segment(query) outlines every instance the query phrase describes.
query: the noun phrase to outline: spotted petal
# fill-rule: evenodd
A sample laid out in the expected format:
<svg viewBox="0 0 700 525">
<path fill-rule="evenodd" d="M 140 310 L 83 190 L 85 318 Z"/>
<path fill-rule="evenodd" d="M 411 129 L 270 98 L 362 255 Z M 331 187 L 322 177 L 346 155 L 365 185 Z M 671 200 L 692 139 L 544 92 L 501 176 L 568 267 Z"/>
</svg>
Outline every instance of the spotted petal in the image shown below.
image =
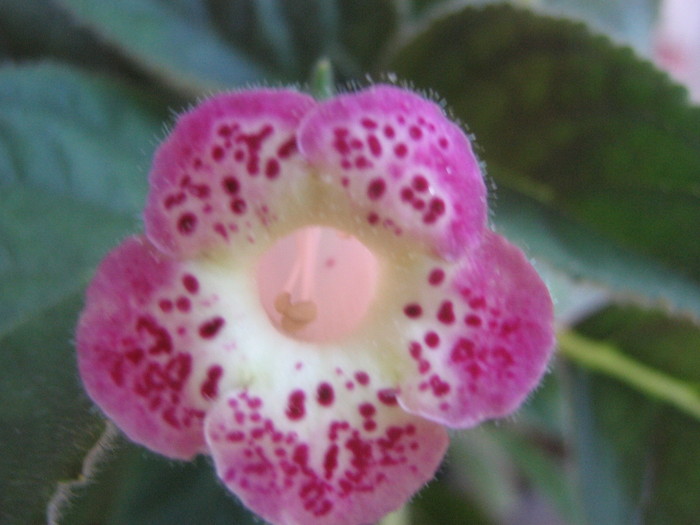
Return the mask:
<svg viewBox="0 0 700 525">
<path fill-rule="evenodd" d="M 178 458 L 189 458 L 205 449 L 202 427 L 205 414 L 213 400 L 220 395 L 220 382 L 229 380 L 233 370 L 221 366 L 223 357 L 234 349 L 226 319 L 217 309 L 220 300 L 195 274 L 199 269 L 195 263 L 173 261 L 165 257 L 143 238 L 131 238 L 115 249 L 101 264 L 88 291 L 86 306 L 78 325 L 77 342 L 80 372 L 88 393 L 131 439 L 165 455 Z M 227 309 L 227 315 L 236 313 Z"/>
<path fill-rule="evenodd" d="M 147 234 L 153 242 L 168 253 L 188 256 L 217 247 L 253 243 L 273 225 L 289 226 L 289 216 L 296 217 L 309 200 L 305 192 L 304 179 L 310 170 L 298 153 L 295 134 L 299 121 L 315 104 L 312 98 L 290 90 L 256 90 L 222 95 L 212 98 L 181 117 L 172 133 L 157 151 L 150 177 L 151 190 L 145 214 Z"/>
<path fill-rule="evenodd" d="M 262 398 L 245 391 L 236 392 L 218 403 L 207 418 L 206 433 L 219 476 L 229 488 L 241 498 L 246 505 L 271 522 L 282 525 L 352 525 L 375 522 L 385 514 L 399 507 L 433 475 L 447 447 L 448 437 L 443 427 L 407 413 L 398 407 L 392 394 L 374 389 L 366 374 L 344 379 L 334 373 L 329 381 L 320 382 L 314 390 L 292 389 L 288 395 L 276 396 L 267 390 Z"/>
<path fill-rule="evenodd" d="M 427 286 L 404 304 L 404 313 L 407 320 L 404 332 L 408 338 L 405 351 L 414 359 L 414 372 L 406 376 L 400 386 L 399 401 L 406 410 L 453 427 L 467 427 L 476 425 L 486 419 L 505 416 L 517 408 L 542 377 L 554 347 L 552 302 L 546 287 L 520 250 L 495 233 L 487 232 L 482 244 L 466 263 L 451 266 L 436 264 L 424 273 Z"/>
<path fill-rule="evenodd" d="M 466 137 L 460 128 L 447 119 L 439 106 L 405 90 L 387 86 L 377 86 L 358 93 L 338 96 L 318 106 L 303 122 L 299 132 L 300 149 L 308 161 L 333 183 L 344 189 L 369 224 L 399 236 L 404 235 L 420 240 L 442 257 L 454 259 L 478 242 L 486 219 L 485 188 L 479 164 Z"/>
</svg>

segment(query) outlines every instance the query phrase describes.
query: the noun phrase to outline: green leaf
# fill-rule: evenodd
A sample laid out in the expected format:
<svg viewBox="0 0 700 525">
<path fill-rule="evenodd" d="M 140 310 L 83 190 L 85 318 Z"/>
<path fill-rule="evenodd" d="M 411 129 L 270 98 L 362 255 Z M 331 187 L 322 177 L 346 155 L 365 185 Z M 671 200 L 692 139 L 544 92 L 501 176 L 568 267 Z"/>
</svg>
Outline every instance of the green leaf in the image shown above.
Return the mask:
<svg viewBox="0 0 700 525">
<path fill-rule="evenodd" d="M 565 412 L 566 404 L 561 392 L 559 373 L 550 373 L 544 377 L 541 384 L 531 397 L 509 420 L 489 422 L 475 429 L 461 430 L 453 439 L 450 459 L 461 480 L 458 484 L 477 494 L 483 508 L 490 509 L 488 515 L 500 517 L 497 522 L 529 523 L 535 520 L 534 507 L 559 517 L 560 521 L 571 524 L 579 523 L 579 511 L 569 469 L 566 442 L 568 438 L 562 416 Z"/>
<path fill-rule="evenodd" d="M 186 0 L 122 0 L 118 2 L 106 2 L 102 0 L 59 0 L 76 16 L 82 20 L 100 36 L 148 70 L 162 77 L 176 87 L 196 93 L 259 82 L 265 78 L 265 72 L 241 52 L 228 45 L 214 30 L 213 23 L 202 2 Z"/>
<path fill-rule="evenodd" d="M 84 65 L 113 68 L 122 59 L 85 28 L 81 26 L 52 0 L 24 0 L 20 2 L 13 0 L 0 0 L 0 56 L 4 54 L 14 60 L 47 56 L 67 60 Z"/>
<path fill-rule="evenodd" d="M 495 521 L 487 516 L 475 501 L 458 485 L 448 482 L 452 472 L 442 472 L 438 480 L 429 484 L 419 492 L 411 503 L 410 512 L 410 525 L 440 525 L 448 523 L 462 523 L 472 525 L 495 525 Z"/>
<path fill-rule="evenodd" d="M 561 17 L 579 19 L 585 22 L 594 30 L 603 32 L 619 42 L 631 45 L 641 52 L 650 53 L 659 0 L 627 0 L 621 1 L 599 0 L 532 0 L 519 2 L 523 4 L 530 4 L 534 9 Z"/>
<path fill-rule="evenodd" d="M 146 193 L 146 171 L 156 136 L 160 131 L 164 112 L 154 103 L 115 83 L 50 65 L 31 67 L 7 67 L 0 69 L 0 334 L 9 331 L 14 324 L 31 318 L 43 309 L 80 290 L 105 252 L 127 234 L 139 230 L 138 218 Z"/>
<path fill-rule="evenodd" d="M 175 462 L 149 452 L 143 448 L 131 443 L 125 438 L 119 438 L 109 453 L 99 466 L 97 474 L 92 481 L 76 490 L 69 506 L 65 508 L 56 525 L 92 525 L 96 523 L 103 525 L 171 525 L 176 523 L 218 525 L 251 525 L 260 522 L 234 498 L 219 481 L 214 470 L 207 459 L 201 456 L 192 462 Z"/>
<path fill-rule="evenodd" d="M 489 429 L 495 441 L 507 452 L 523 478 L 517 481 L 526 480 L 530 487 L 530 498 L 534 493 L 547 499 L 552 508 L 552 513 L 564 518 L 564 522 L 569 524 L 580 523 L 579 509 L 573 487 L 571 476 L 566 468 L 565 457 L 565 450 L 562 442 L 546 440 L 547 436 L 536 434 L 529 436 L 519 435 L 514 428 L 495 428 Z"/>
<path fill-rule="evenodd" d="M 398 29 L 398 16 L 396 2 L 389 0 L 169 0 L 125 0 L 116 4 L 99 0 L 60 0 L 61 4 L 119 53 L 130 58 L 140 67 L 187 93 L 199 95 L 211 91 L 254 83 L 289 82 L 305 82 L 318 59 L 326 57 L 333 63 L 341 80 L 363 77 L 381 51 Z"/>
<path fill-rule="evenodd" d="M 323 57 L 329 59 L 341 78 L 362 77 L 376 59 L 377 55 L 397 29 L 398 19 L 395 2 L 387 0 L 206 0 L 212 19 L 224 37 L 235 47 L 242 50 L 273 71 L 283 73 L 288 78 L 302 81 L 308 78 L 316 62 Z"/>
<path fill-rule="evenodd" d="M 596 31 L 612 37 L 615 41 L 630 45 L 642 53 L 649 54 L 651 48 L 659 0 L 624 0 L 620 1 L 600 0 L 467 0 L 457 3 L 446 0 L 410 0 L 408 9 L 418 18 L 427 12 L 428 16 L 440 10 L 450 9 L 454 10 L 465 5 L 478 6 L 509 3 L 515 6 L 527 8 L 546 15 L 583 21 Z"/>
<path fill-rule="evenodd" d="M 354 75 L 363 78 L 370 68 L 383 53 L 391 38 L 399 31 L 399 15 L 397 11 L 398 2 L 390 0 L 338 0 L 341 33 L 339 39 L 341 50 L 330 55 L 331 59 L 342 63 L 342 49 L 351 57 L 352 62 L 356 65 Z"/>
<path fill-rule="evenodd" d="M 700 421 L 688 417 L 670 406 L 653 400 L 611 378 L 577 368 L 571 370 L 570 386 L 579 472 L 589 523 L 624 524 L 644 523 L 651 525 L 695 523 L 700 509 L 700 500 L 694 496 L 700 489 L 700 470 L 697 465 L 700 454 Z M 632 358 L 663 373 L 700 386 L 700 330 L 691 324 L 670 319 L 659 313 L 626 308 L 612 308 L 586 322 L 580 327 L 584 336 L 618 348 Z"/>
<path fill-rule="evenodd" d="M 165 113 L 159 105 L 110 80 L 91 77 L 66 68 L 48 64 L 28 67 L 3 67 L 0 71 L 0 361 L 0 391 L 3 401 L 0 411 L 0 441 L 3 452 L 0 463 L 0 507 L 9 524 L 45 523 L 45 505 L 59 482 L 79 475 L 84 454 L 92 446 L 103 428 L 102 418 L 92 411 L 77 377 L 72 335 L 82 301 L 82 288 L 105 251 L 138 226 L 137 217 L 145 196 L 146 183 L 145 170 Z"/>
<path fill-rule="evenodd" d="M 416 36 L 393 57 L 389 67 L 420 88 L 435 89 L 478 138 L 479 150 L 499 185 L 526 195 L 612 240 L 633 253 L 644 254 L 697 281 L 700 277 L 700 244 L 693 233 L 700 221 L 700 109 L 688 105 L 685 90 L 670 83 L 667 77 L 633 55 L 629 49 L 617 48 L 604 38 L 591 36 L 584 26 L 504 6 L 480 9 L 468 8 L 441 19 Z"/>
<path fill-rule="evenodd" d="M 80 473 L 83 456 L 99 437 L 104 425 L 102 418 L 90 409 L 91 404 L 85 395 L 77 377 L 74 350 L 71 340 L 76 318 L 82 304 L 81 295 L 73 295 L 17 327 L 10 333 L 0 334 L 0 451 L 0 521 L 5 525 L 41 525 L 46 523 L 45 508 L 59 481 L 73 478 Z"/>
<path fill-rule="evenodd" d="M 618 301 L 655 305 L 668 308 L 675 314 L 700 319 L 700 285 L 647 256 L 638 255 L 599 233 L 568 218 L 556 210 L 546 206 L 529 197 L 506 188 L 499 188 L 491 206 L 496 229 L 524 248 L 527 253 L 549 263 L 574 281 L 582 279 L 610 290 Z M 560 302 L 565 302 L 568 298 L 563 296 Z M 556 286 L 552 291 L 556 294 Z"/>
</svg>

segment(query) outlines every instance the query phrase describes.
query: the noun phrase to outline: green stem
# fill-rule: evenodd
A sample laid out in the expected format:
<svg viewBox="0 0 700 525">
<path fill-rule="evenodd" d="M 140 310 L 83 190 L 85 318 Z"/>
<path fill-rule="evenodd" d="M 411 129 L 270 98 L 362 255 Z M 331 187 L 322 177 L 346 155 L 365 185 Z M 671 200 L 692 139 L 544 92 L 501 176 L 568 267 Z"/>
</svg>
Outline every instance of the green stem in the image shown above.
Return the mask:
<svg viewBox="0 0 700 525">
<path fill-rule="evenodd" d="M 411 521 L 409 513 L 408 505 L 404 505 L 402 508 L 384 517 L 377 525 L 409 525 Z"/>
<path fill-rule="evenodd" d="M 592 370 L 604 373 L 619 380 L 640 391 L 670 404 L 700 420 L 700 388 L 696 385 L 688 383 L 670 376 L 643 364 L 623 354 L 614 345 L 592 340 L 570 331 L 563 331 L 558 334 L 559 350 L 561 354 L 580 365 Z"/>
<path fill-rule="evenodd" d="M 321 58 L 315 65 L 311 75 L 310 86 L 311 94 L 318 100 L 322 100 L 330 98 L 335 95 L 334 74 L 331 61 L 325 58 Z"/>
</svg>

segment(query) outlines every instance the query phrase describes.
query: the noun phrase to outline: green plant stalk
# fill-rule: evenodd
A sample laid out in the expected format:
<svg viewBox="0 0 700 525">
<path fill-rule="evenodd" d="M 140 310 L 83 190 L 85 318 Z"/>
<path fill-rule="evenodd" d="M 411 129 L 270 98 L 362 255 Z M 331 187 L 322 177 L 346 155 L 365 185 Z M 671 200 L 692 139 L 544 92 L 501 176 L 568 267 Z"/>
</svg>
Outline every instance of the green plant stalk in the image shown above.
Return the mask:
<svg viewBox="0 0 700 525">
<path fill-rule="evenodd" d="M 329 59 L 322 58 L 317 61 L 311 74 L 310 83 L 310 89 L 312 96 L 318 100 L 324 100 L 330 98 L 335 95 L 335 84 L 333 67 Z"/>
<path fill-rule="evenodd" d="M 591 370 L 603 373 L 621 381 L 643 393 L 670 404 L 695 418 L 700 419 L 700 389 L 697 385 L 680 380 L 658 371 L 626 356 L 611 344 L 592 340 L 571 331 L 561 331 L 558 335 L 559 352 L 568 359 Z"/>
</svg>

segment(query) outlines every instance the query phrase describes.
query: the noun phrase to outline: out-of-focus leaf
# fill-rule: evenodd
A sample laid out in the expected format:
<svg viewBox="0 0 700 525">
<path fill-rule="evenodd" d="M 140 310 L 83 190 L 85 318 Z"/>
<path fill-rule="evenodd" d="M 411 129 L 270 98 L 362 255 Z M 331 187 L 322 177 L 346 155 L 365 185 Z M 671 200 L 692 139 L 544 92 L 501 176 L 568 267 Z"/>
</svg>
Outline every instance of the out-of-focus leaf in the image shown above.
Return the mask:
<svg viewBox="0 0 700 525">
<path fill-rule="evenodd" d="M 170 525 L 174 524 L 239 525 L 252 525 L 260 522 L 248 511 L 220 484 L 212 467 L 204 457 L 198 457 L 194 462 L 177 462 L 168 460 L 120 438 L 113 449 L 100 465 L 97 474 L 91 482 L 75 492 L 70 505 L 63 513 L 56 525 Z"/>
<path fill-rule="evenodd" d="M 100 258 L 126 234 L 138 229 L 138 217 L 146 192 L 146 173 L 151 152 L 165 116 L 157 105 L 114 83 L 50 65 L 32 67 L 6 67 L 0 70 L 0 334 L 82 288 Z"/>
<path fill-rule="evenodd" d="M 4 525 L 42 525 L 46 523 L 45 508 L 59 481 L 73 478 L 80 473 L 84 455 L 99 437 L 104 425 L 102 418 L 92 411 L 77 377 L 74 350 L 71 340 L 76 318 L 82 304 L 82 298 L 76 294 L 44 310 L 16 327 L 12 332 L 0 333 L 0 451 L 0 522 Z"/>
<path fill-rule="evenodd" d="M 642 53 L 649 53 L 654 35 L 654 25 L 657 15 L 659 0 L 489 0 L 463 0 L 459 3 L 448 0 L 411 0 L 408 9 L 418 18 L 427 12 L 428 16 L 441 9 L 455 9 L 465 5 L 478 6 L 508 3 L 547 15 L 580 20 L 584 22 L 596 31 L 604 33 L 620 43 L 630 45 Z"/>
<path fill-rule="evenodd" d="M 521 475 L 528 485 L 530 497 L 535 494 L 546 499 L 551 507 L 551 514 L 559 517 L 561 522 L 569 524 L 580 523 L 579 508 L 573 488 L 572 477 L 567 467 L 566 460 L 563 456 L 568 450 L 551 450 L 552 447 L 563 448 L 559 442 L 549 442 L 534 443 L 539 437 L 544 441 L 544 436 L 531 436 L 527 439 L 511 429 L 501 428 L 490 429 L 493 437 L 506 451 Z M 527 507 L 527 503 L 520 505 Z"/>
<path fill-rule="evenodd" d="M 273 72 L 266 72 L 237 49 L 227 45 L 214 29 L 208 13 L 200 0 L 121 0 L 117 2 L 106 2 L 102 0 L 59 0 L 96 33 L 148 70 L 162 77 L 176 87 L 197 93 L 263 81 L 267 73 L 267 80 L 275 80 Z"/>
<path fill-rule="evenodd" d="M 336 59 L 341 62 L 344 54 L 350 57 L 345 60 L 351 60 L 356 67 L 355 75 L 364 75 L 382 53 L 384 47 L 390 39 L 398 30 L 398 14 L 396 10 L 396 0 L 338 0 L 338 6 L 341 32 L 338 38 L 342 50 L 335 53 Z M 332 53 L 331 58 L 335 58 Z"/>
<path fill-rule="evenodd" d="M 624 301 L 656 305 L 671 308 L 674 313 L 700 319 L 700 285 L 694 280 L 685 277 L 647 256 L 641 256 L 625 248 L 603 235 L 566 217 L 556 210 L 546 206 L 531 198 L 507 188 L 499 188 L 492 204 L 494 222 L 497 229 L 525 249 L 529 255 L 542 259 L 561 271 L 570 279 L 591 282 L 610 290 L 614 298 Z"/>
<path fill-rule="evenodd" d="M 0 68 L 0 361 L 0 394 L 3 401 L 0 410 L 0 515 L 2 524 L 45 524 L 45 505 L 59 482 L 79 475 L 83 457 L 102 430 L 102 419 L 91 409 L 77 378 L 72 336 L 82 299 L 82 288 L 101 255 L 137 225 L 137 212 L 145 196 L 147 153 L 151 151 L 164 115 L 157 105 L 106 79 L 99 79 L 52 65 Z"/>
<path fill-rule="evenodd" d="M 550 373 L 545 377 L 541 386 L 510 420 L 488 423 L 474 429 L 460 431 L 454 436 L 448 460 L 447 481 L 451 482 L 451 486 L 471 495 L 481 509 L 498 523 L 530 524 L 546 521 L 541 513 L 551 516 L 553 523 L 579 524 L 579 511 L 572 486 L 566 428 L 562 421 L 565 407 L 558 374 Z"/>
<path fill-rule="evenodd" d="M 527 196 L 614 241 L 631 252 L 645 254 L 698 282 L 700 278 L 700 246 L 695 235 L 700 216 L 700 108 L 689 107 L 685 91 L 649 64 L 634 57 L 630 50 L 616 47 L 603 37 L 594 37 L 582 25 L 541 16 L 506 6 L 481 8 L 467 8 L 439 20 L 411 40 L 390 60 L 390 67 L 419 87 L 437 90 L 477 137 L 480 153 L 499 185 Z M 571 244 L 591 242 L 586 235 L 568 240 Z M 612 276 L 624 285 L 631 277 L 617 273 Z M 637 283 L 648 276 L 636 275 Z"/>
<path fill-rule="evenodd" d="M 535 0 L 528 2 L 519 2 L 523 4 L 531 4 L 534 9 L 544 13 L 562 17 L 578 19 L 584 21 L 592 28 L 608 35 L 618 42 L 631 45 L 640 51 L 646 53 L 650 53 L 659 0 L 627 0 L 621 1 L 599 0 Z"/>
<path fill-rule="evenodd" d="M 97 39 L 90 31 L 81 26 L 52 0 L 0 0 L 0 54 L 16 60 L 28 58 L 49 57 L 59 58 L 88 66 L 107 68 L 113 68 L 122 62 L 121 58 L 112 50 Z"/>
<path fill-rule="evenodd" d="M 650 399 L 612 379 L 572 367 L 570 393 L 576 433 L 576 449 L 588 522 L 592 524 L 630 525 L 641 523 L 652 525 L 693 525 L 700 511 L 700 500 L 693 496 L 700 491 L 700 475 L 696 458 L 700 457 L 700 423 L 669 406 Z M 585 336 L 617 346 L 632 358 L 672 376 L 700 385 L 700 330 L 692 324 L 670 319 L 661 314 L 626 308 L 613 308 L 589 320 L 580 327 Z"/>
<path fill-rule="evenodd" d="M 417 494 L 411 504 L 410 521 L 411 525 L 442 525 L 450 523 L 476 525 L 496 525 L 495 521 L 486 515 L 476 502 L 453 480 L 449 478 L 455 478 L 450 471 L 448 463 L 438 480 L 431 483 Z"/>
<path fill-rule="evenodd" d="M 375 61 L 380 51 L 397 29 L 398 19 L 395 2 L 388 0 L 265 0 L 252 2 L 248 0 L 206 0 L 216 26 L 229 42 L 272 70 L 298 81 L 307 79 L 314 64 L 322 57 L 328 58 L 333 64 L 341 78 L 362 76 Z"/>
</svg>

